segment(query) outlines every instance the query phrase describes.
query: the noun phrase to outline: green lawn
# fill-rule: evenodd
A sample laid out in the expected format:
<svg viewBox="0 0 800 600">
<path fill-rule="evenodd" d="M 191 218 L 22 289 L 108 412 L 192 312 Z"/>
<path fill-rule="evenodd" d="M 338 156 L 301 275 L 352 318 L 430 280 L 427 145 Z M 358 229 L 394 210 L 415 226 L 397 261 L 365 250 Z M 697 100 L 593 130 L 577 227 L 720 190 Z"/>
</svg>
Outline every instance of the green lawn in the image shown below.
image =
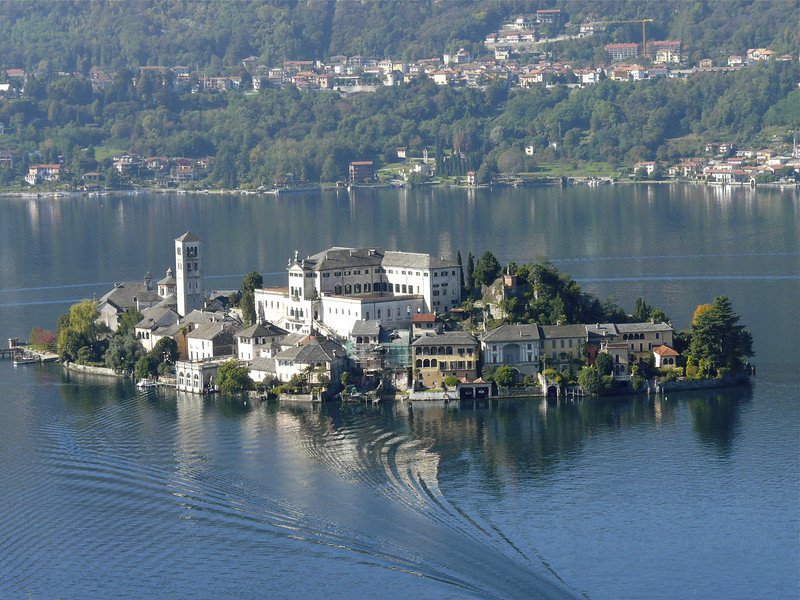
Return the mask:
<svg viewBox="0 0 800 600">
<path fill-rule="evenodd" d="M 558 177 L 562 176 L 571 177 L 611 177 L 615 176 L 619 173 L 619 169 L 612 166 L 611 164 L 603 162 L 587 162 L 570 161 L 566 162 L 542 163 L 537 164 L 536 169 L 528 173 L 520 173 L 523 175 Z"/>
</svg>

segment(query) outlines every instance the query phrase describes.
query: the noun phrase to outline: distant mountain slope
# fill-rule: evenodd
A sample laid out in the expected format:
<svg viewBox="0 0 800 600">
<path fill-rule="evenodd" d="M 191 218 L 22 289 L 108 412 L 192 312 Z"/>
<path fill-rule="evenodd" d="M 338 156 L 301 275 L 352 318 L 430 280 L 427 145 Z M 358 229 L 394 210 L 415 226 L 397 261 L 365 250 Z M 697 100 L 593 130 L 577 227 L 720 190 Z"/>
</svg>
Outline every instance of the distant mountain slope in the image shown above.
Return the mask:
<svg viewBox="0 0 800 600">
<path fill-rule="evenodd" d="M 116 68 L 158 64 L 216 68 L 237 65 L 242 58 L 256 55 L 263 64 L 277 64 L 286 59 L 318 59 L 337 54 L 416 58 L 433 56 L 460 45 L 475 44 L 475 50 L 486 34 L 497 29 L 505 18 L 519 14 L 534 14 L 538 8 L 560 8 L 572 24 L 590 20 L 652 18 L 647 30 L 650 39 L 681 38 L 692 59 L 738 53 L 752 47 L 770 47 L 778 52 L 798 52 L 798 8 L 794 0 L 706 0 L 698 2 L 651 0 L 565 0 L 561 1 L 451 0 L 360 0 L 252 1 L 220 2 L 185 0 L 76 1 L 26 0 L 5 0 L 0 5 L 0 66 L 47 67 L 53 70 L 86 70 L 92 65 Z M 605 37 L 619 41 L 639 41 L 642 31 L 638 24 L 611 26 Z"/>
</svg>

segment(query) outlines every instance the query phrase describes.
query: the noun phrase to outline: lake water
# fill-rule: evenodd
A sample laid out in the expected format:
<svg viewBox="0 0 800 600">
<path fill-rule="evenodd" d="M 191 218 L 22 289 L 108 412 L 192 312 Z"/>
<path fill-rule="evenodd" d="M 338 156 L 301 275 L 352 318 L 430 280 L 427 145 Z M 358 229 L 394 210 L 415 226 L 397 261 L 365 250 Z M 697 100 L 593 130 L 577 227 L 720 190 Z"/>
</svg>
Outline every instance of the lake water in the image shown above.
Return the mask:
<svg viewBox="0 0 800 600">
<path fill-rule="evenodd" d="M 671 395 L 666 399 L 608 399 L 546 405 L 532 400 L 457 406 L 325 406 L 320 409 L 270 405 L 251 406 L 166 392 L 138 393 L 129 382 L 65 374 L 56 365 L 19 368 L 0 360 L 0 598 L 196 597 L 201 598 L 394 597 L 445 598 L 797 598 L 800 594 L 800 381 L 796 349 L 800 331 L 800 199 L 797 192 L 666 185 L 478 191 L 436 189 L 288 195 L 284 197 L 167 195 L 45 199 L 0 198 L 0 338 L 27 335 L 35 324 L 51 326 L 72 301 L 105 292 L 116 281 L 140 279 L 149 268 L 158 279 L 172 260 L 172 240 L 189 228 L 205 241 L 207 287 L 234 289 L 246 271 L 260 270 L 269 284 L 285 281 L 283 269 L 296 249 L 304 256 L 331 246 L 379 245 L 446 256 L 491 250 L 502 261 L 524 262 L 545 256 L 596 294 L 613 297 L 630 310 L 637 295 L 666 310 L 677 329 L 686 327 L 696 305 L 726 294 L 754 336 L 758 376 L 753 387 Z"/>
</svg>

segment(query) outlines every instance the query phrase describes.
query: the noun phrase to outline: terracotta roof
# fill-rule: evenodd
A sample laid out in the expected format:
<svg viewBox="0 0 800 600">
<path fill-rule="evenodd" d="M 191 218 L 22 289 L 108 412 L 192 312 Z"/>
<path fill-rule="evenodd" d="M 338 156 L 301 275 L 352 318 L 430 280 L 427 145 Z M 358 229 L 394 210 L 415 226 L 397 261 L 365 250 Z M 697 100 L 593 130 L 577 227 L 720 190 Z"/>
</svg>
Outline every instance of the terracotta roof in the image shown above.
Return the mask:
<svg viewBox="0 0 800 600">
<path fill-rule="evenodd" d="M 660 356 L 665 357 L 677 357 L 681 355 L 675 350 L 666 345 L 661 345 L 652 351 Z"/>
<path fill-rule="evenodd" d="M 436 315 L 432 313 L 418 313 L 413 315 L 411 319 L 412 323 L 434 323 L 436 320 Z"/>
</svg>

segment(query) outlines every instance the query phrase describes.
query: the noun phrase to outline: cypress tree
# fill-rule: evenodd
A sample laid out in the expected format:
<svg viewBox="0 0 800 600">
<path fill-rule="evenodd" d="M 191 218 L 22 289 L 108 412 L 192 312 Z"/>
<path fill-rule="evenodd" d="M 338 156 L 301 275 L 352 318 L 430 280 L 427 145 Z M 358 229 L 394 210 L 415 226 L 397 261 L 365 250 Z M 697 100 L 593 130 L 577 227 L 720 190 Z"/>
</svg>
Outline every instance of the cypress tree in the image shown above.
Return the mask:
<svg viewBox="0 0 800 600">
<path fill-rule="evenodd" d="M 463 295 L 465 291 L 464 270 L 463 272 L 462 257 L 459 249 L 457 253 L 457 262 L 459 273 L 459 277 L 461 294 Z"/>
<path fill-rule="evenodd" d="M 475 268 L 474 261 L 474 256 L 470 251 L 468 254 L 466 268 L 466 276 L 465 289 L 468 294 L 472 293 L 474 282 L 474 272 Z"/>
</svg>

